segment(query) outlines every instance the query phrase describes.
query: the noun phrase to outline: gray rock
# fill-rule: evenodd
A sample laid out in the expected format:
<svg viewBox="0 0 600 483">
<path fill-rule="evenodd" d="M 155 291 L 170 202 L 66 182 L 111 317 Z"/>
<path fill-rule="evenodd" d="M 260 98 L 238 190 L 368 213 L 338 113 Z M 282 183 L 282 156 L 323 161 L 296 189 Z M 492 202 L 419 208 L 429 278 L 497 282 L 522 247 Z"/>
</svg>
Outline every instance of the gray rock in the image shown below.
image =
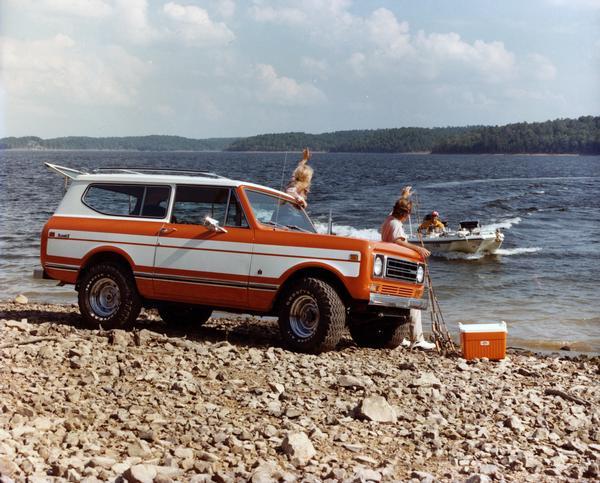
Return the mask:
<svg viewBox="0 0 600 483">
<path fill-rule="evenodd" d="M 505 420 L 505 426 L 506 426 L 510 428 L 515 432 L 519 433 L 523 431 L 525 428 L 522 422 L 516 415 L 511 416 Z"/>
<path fill-rule="evenodd" d="M 413 471 L 411 474 L 411 478 L 415 478 L 419 480 L 420 482 L 421 483 L 433 483 L 436 481 L 435 476 L 427 472 L 421 471 Z"/>
<path fill-rule="evenodd" d="M 123 473 L 123 477 L 130 483 L 152 483 L 154 479 L 157 475 L 157 470 L 154 465 L 144 464 L 138 464 L 132 466 Z"/>
<path fill-rule="evenodd" d="M 131 341 L 131 335 L 129 332 L 119 329 L 115 329 L 110 331 L 109 336 L 109 341 L 112 345 L 119 346 L 128 346 Z"/>
<path fill-rule="evenodd" d="M 362 467 L 360 467 L 354 470 L 354 478 L 361 482 L 366 482 L 373 481 L 377 482 L 382 480 L 382 474 L 378 471 Z"/>
<path fill-rule="evenodd" d="M 491 483 L 492 479 L 488 476 L 483 474 L 474 474 L 470 476 L 466 479 L 465 483 Z"/>
<path fill-rule="evenodd" d="M 357 413 L 360 418 L 366 419 L 372 421 L 386 423 L 395 423 L 397 420 L 397 415 L 394 409 L 387 401 L 384 397 L 377 395 L 363 399 L 357 409 Z"/>
<path fill-rule="evenodd" d="M 366 385 L 362 378 L 350 375 L 340 375 L 337 381 L 337 385 L 341 387 L 354 388 L 364 388 Z"/>
<path fill-rule="evenodd" d="M 422 374 L 417 378 L 409 385 L 412 387 L 441 387 L 441 381 L 432 373 L 427 372 Z"/>
<path fill-rule="evenodd" d="M 284 453 L 289 456 L 293 464 L 297 466 L 303 466 L 307 464 L 309 460 L 316 455 L 316 451 L 312 443 L 306 434 L 302 432 L 289 432 L 282 442 L 281 447 Z"/>
</svg>

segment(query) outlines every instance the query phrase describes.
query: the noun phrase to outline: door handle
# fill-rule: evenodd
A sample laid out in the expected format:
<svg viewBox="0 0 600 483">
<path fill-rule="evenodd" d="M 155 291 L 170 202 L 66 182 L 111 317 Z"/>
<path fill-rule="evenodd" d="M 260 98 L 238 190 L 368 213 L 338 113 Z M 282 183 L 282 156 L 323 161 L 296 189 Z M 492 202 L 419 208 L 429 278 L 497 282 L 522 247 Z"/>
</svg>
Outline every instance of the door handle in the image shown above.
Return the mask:
<svg viewBox="0 0 600 483">
<path fill-rule="evenodd" d="M 178 230 L 177 229 L 173 227 L 161 227 L 160 231 L 159 229 L 159 234 L 162 235 L 166 235 L 174 232 Z"/>
</svg>

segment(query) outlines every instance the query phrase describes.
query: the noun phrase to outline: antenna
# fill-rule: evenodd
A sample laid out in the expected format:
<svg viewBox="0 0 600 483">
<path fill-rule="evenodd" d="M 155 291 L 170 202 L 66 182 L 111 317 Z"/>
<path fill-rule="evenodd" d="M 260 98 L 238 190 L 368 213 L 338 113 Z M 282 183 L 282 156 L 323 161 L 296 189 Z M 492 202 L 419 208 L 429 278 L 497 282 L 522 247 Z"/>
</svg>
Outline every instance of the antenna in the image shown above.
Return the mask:
<svg viewBox="0 0 600 483">
<path fill-rule="evenodd" d="M 280 187 L 280 191 L 283 191 L 283 186 L 285 174 L 285 172 L 287 160 L 288 151 L 285 152 L 285 153 L 283 165 L 282 169 L 282 173 Z M 275 222 L 278 222 L 279 207 L 280 207 L 281 202 L 277 200 L 277 203 L 275 215 Z"/>
</svg>

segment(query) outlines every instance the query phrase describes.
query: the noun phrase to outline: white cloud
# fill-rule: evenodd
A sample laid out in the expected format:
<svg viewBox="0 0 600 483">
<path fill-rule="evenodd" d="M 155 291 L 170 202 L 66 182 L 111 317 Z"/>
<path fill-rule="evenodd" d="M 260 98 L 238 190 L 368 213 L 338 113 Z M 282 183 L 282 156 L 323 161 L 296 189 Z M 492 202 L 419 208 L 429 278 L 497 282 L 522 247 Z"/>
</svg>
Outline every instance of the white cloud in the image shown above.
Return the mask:
<svg viewBox="0 0 600 483">
<path fill-rule="evenodd" d="M 160 32 L 151 24 L 148 18 L 148 5 L 147 0 L 115 0 L 115 17 L 119 35 L 134 43 L 145 44 L 157 39 L 161 36 Z"/>
<path fill-rule="evenodd" d="M 542 55 L 535 53 L 527 56 L 523 69 L 526 75 L 528 74 L 534 78 L 541 81 L 553 80 L 556 76 L 557 70 L 553 63 L 549 59 Z"/>
<path fill-rule="evenodd" d="M 326 79 L 330 68 L 328 62 L 323 59 L 317 59 L 310 57 L 304 56 L 306 57 L 302 57 L 301 62 L 303 69 L 307 75 L 315 76 L 322 79 Z"/>
<path fill-rule="evenodd" d="M 359 52 L 355 52 L 350 57 L 347 62 L 354 74 L 358 77 L 363 77 L 367 74 L 366 63 L 367 58 L 363 53 Z"/>
<path fill-rule="evenodd" d="M 326 97 L 324 93 L 310 83 L 301 83 L 291 78 L 283 76 L 279 76 L 273 66 L 265 64 L 258 64 L 256 67 L 256 78 L 259 84 L 258 95 L 260 101 L 283 105 L 311 105 L 326 101 Z"/>
<path fill-rule="evenodd" d="M 83 17 L 98 18 L 106 17 L 112 13 L 112 6 L 107 2 L 103 0 L 42 0 L 35 7 L 61 14 Z"/>
<path fill-rule="evenodd" d="M 80 49 L 72 38 L 63 34 L 58 34 L 50 38 L 32 41 L 23 41 L 10 38 L 0 38 L 0 47 L 3 53 L 3 80 L 9 101 L 13 100 L 30 104 L 43 103 L 60 103 L 80 105 L 102 105 L 125 106 L 134 104 L 142 78 L 147 74 L 148 68 L 145 63 L 116 46 L 105 47 L 96 52 L 91 52 Z"/>
<path fill-rule="evenodd" d="M 207 44 L 227 44 L 235 39 L 234 33 L 229 29 L 225 23 L 212 21 L 207 11 L 194 5 L 185 6 L 173 2 L 169 2 L 163 6 L 164 13 L 172 20 L 177 23 L 176 30 L 177 34 L 186 41 L 190 43 L 206 45 Z"/>
<path fill-rule="evenodd" d="M 373 12 L 366 22 L 366 26 L 369 38 L 377 47 L 381 52 L 391 57 L 399 59 L 407 55 L 412 53 L 413 49 L 410 43 L 409 26 L 407 22 L 398 22 L 394 14 L 390 11 L 384 8 L 379 8 Z"/>
<path fill-rule="evenodd" d="M 250 9 L 251 16 L 258 22 L 281 24 L 289 24 L 294 26 L 298 26 L 304 23 L 308 20 L 307 14 L 299 8 L 291 7 L 286 7 L 276 8 L 263 5 L 261 1 L 260 3 L 253 5 Z"/>
<path fill-rule="evenodd" d="M 220 16 L 225 17 L 232 17 L 235 13 L 236 8 L 236 4 L 234 0 L 215 0 L 214 5 L 215 10 Z"/>
<path fill-rule="evenodd" d="M 437 71 L 449 66 L 467 68 L 471 71 L 479 72 L 485 80 L 495 82 L 506 80 L 514 74 L 515 66 L 515 56 L 505 48 L 503 43 L 498 41 L 486 42 L 479 40 L 469 43 L 461 39 L 460 35 L 453 32 L 445 34 L 434 33 L 427 35 L 419 31 L 415 44 L 419 58 L 422 62 L 430 64 Z"/>
</svg>

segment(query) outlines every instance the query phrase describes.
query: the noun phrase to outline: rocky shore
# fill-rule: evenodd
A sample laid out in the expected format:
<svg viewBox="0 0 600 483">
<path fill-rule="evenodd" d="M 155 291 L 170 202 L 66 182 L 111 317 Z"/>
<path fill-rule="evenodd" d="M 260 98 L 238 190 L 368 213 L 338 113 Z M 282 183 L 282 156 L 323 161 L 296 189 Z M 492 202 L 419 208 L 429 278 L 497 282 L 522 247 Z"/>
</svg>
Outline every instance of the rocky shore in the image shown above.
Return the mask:
<svg viewBox="0 0 600 483">
<path fill-rule="evenodd" d="M 0 481 L 126 481 L 133 482 L 326 481 L 599 481 L 600 445 L 600 358 L 545 356 L 512 349 L 505 360 L 468 362 L 423 352 L 358 349 L 348 337 L 336 351 L 316 356 L 289 352 L 280 346 L 276 324 L 269 320 L 247 317 L 213 318 L 204 327 L 177 331 L 164 325 L 153 312 L 143 312 L 133 330 L 101 331 L 82 327 L 76 307 L 7 302 L 0 305 Z"/>
</svg>

